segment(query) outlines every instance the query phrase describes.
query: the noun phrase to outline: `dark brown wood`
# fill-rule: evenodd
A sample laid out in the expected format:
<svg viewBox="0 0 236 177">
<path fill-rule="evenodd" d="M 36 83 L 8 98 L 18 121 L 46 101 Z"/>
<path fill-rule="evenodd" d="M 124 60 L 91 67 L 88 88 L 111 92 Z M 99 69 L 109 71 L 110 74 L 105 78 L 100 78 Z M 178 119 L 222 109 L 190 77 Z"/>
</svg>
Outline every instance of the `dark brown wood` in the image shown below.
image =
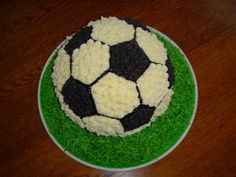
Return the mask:
<svg viewBox="0 0 236 177">
<path fill-rule="evenodd" d="M 190 177 L 213 177 L 236 177 L 236 62 L 236 1 L 232 0 L 172 0 L 160 1 L 156 0 L 136 1 L 88 1 L 37 1 L 31 0 L 27 1 L 13 0 L 0 2 L 0 34 L 1 38 L 0 55 L 0 165 L 0 176 L 49 177 L 47 176 L 74 177 L 171 177 Z M 182 143 L 169 155 L 162 160 L 148 167 L 133 171 L 116 173 L 94 170 L 76 162 L 65 155 L 54 144 L 46 133 L 41 122 L 37 106 L 37 88 L 40 74 L 48 57 L 53 50 L 67 35 L 88 22 L 102 16 L 130 17 L 137 19 L 163 32 L 179 44 L 181 48 L 185 51 L 195 70 L 199 87 L 199 103 L 196 118 L 189 133 Z"/>
</svg>

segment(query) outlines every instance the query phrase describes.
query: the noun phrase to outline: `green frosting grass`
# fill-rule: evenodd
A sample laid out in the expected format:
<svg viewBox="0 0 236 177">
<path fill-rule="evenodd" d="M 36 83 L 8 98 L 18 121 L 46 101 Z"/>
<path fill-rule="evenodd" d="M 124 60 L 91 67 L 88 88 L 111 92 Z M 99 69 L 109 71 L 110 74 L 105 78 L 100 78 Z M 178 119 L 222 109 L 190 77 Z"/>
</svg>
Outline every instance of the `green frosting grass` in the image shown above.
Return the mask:
<svg viewBox="0 0 236 177">
<path fill-rule="evenodd" d="M 60 108 L 60 104 L 55 94 L 51 78 L 53 63 L 56 58 L 57 54 L 53 56 L 47 66 L 42 78 L 40 88 L 40 101 L 43 118 L 50 133 L 63 148 L 66 151 L 78 158 L 88 163 L 103 167 L 116 168 L 126 168 L 144 164 L 161 156 L 174 145 L 185 131 L 189 124 L 194 110 L 195 100 L 195 86 L 192 74 L 190 69 L 179 49 L 174 46 L 165 38 L 158 35 L 157 36 L 164 44 L 167 49 L 167 52 L 175 69 L 175 78 L 174 93 L 168 109 L 165 114 L 161 116 L 149 127 L 134 135 L 122 138 L 118 137 L 110 137 L 98 136 L 81 128 L 69 119 Z"/>
</svg>

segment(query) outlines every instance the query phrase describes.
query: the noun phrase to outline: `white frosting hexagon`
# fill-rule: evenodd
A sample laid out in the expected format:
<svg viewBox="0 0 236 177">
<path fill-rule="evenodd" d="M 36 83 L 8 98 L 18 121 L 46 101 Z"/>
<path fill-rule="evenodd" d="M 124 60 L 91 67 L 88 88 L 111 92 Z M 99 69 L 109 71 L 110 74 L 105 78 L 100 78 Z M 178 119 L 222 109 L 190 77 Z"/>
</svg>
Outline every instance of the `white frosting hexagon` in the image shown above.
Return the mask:
<svg viewBox="0 0 236 177">
<path fill-rule="evenodd" d="M 94 41 L 90 39 L 86 44 L 82 44 L 79 49 L 75 49 L 73 53 L 72 60 L 73 58 L 72 69 L 72 76 L 77 79 L 86 84 L 90 84 L 98 78 L 103 72 L 109 68 L 109 60 L 110 56 L 109 51 L 109 47 L 108 45 L 104 45 L 100 42 L 98 41 L 94 42 Z"/>
<path fill-rule="evenodd" d="M 157 63 L 165 64 L 165 62 L 167 59 L 167 53 L 162 42 L 158 40 L 156 36 L 147 31 L 142 30 L 144 29 L 138 28 L 136 30 L 136 40 L 138 44 L 142 49 L 151 61 Z"/>
<path fill-rule="evenodd" d="M 133 111 L 133 109 L 137 107 L 139 104 L 138 93 L 136 89 L 136 85 L 134 82 L 127 80 L 112 73 L 109 73 L 99 80 L 96 84 L 92 86 L 92 93 L 98 112 L 104 115 L 112 117 L 121 118 L 127 114 Z"/>
<path fill-rule="evenodd" d="M 58 51 L 58 55 L 54 63 L 53 70 L 52 78 L 54 86 L 60 91 L 61 91 L 63 86 L 68 79 L 69 79 L 70 75 L 70 57 L 63 48 Z"/>
<path fill-rule="evenodd" d="M 124 20 L 119 20 L 119 19 L 115 17 L 111 17 L 105 18 L 106 17 L 101 17 L 101 20 L 98 20 L 94 22 L 89 22 L 91 23 L 87 24 L 93 26 L 92 34 L 91 35 L 93 39 L 98 40 L 110 45 L 114 45 L 119 43 L 132 40 L 134 36 L 135 31 L 132 25 L 127 24 Z"/>
<path fill-rule="evenodd" d="M 154 117 L 160 116 L 160 115 L 164 114 L 167 109 L 169 104 L 171 100 L 171 95 L 172 97 L 173 93 L 172 89 L 169 89 L 167 93 L 164 97 L 160 104 L 158 105 L 154 113 Z M 153 122 L 153 117 L 152 120 Z"/>
<path fill-rule="evenodd" d="M 85 126 L 90 132 L 94 132 L 99 135 L 112 136 L 118 136 L 116 135 L 124 132 L 124 129 L 120 121 L 118 120 L 103 116 L 95 115 L 94 116 L 86 117 L 83 118 L 83 123 L 84 121 Z"/>
<path fill-rule="evenodd" d="M 141 96 L 143 100 L 143 104 L 145 104 L 151 106 L 157 106 L 166 94 L 167 93 L 169 84 L 168 79 L 167 68 L 165 65 L 155 64 L 150 64 L 150 65 L 141 77 L 137 80 L 137 84 L 140 91 Z"/>
</svg>

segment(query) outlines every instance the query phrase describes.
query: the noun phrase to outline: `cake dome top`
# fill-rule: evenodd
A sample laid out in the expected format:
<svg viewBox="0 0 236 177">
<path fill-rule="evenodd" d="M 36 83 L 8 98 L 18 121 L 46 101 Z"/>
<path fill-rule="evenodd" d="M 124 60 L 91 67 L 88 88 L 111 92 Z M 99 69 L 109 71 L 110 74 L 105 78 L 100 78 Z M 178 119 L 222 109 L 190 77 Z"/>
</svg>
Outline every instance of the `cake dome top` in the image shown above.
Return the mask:
<svg viewBox="0 0 236 177">
<path fill-rule="evenodd" d="M 171 99 L 173 93 L 172 89 L 174 82 L 174 70 L 170 60 L 167 55 L 166 49 L 161 41 L 153 34 L 149 31 L 148 27 L 132 19 L 119 19 L 114 17 L 103 18 L 90 22 L 85 26 L 68 38 L 58 53 L 54 66 L 52 77 L 54 86 L 62 108 L 67 115 L 75 122 L 82 127 L 99 135 L 112 136 L 124 136 L 133 134 L 140 131 L 152 123 L 159 116 L 165 112 Z"/>
</svg>

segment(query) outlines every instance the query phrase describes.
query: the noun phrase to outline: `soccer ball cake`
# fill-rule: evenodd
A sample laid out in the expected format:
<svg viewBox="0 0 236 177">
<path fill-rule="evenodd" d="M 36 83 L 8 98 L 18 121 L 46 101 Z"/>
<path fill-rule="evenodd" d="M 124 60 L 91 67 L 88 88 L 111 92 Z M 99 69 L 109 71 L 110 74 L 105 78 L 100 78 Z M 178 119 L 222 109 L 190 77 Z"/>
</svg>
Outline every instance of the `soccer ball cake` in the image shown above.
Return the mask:
<svg viewBox="0 0 236 177">
<path fill-rule="evenodd" d="M 99 135 L 112 136 L 125 136 L 133 134 L 140 131 L 151 124 L 155 119 L 166 111 L 173 92 L 172 90 L 174 82 L 174 70 L 163 43 L 159 41 L 157 37 L 151 33 L 148 27 L 132 19 L 119 19 L 115 17 L 103 18 L 89 23 L 77 32 L 67 38 L 59 50 L 54 63 L 52 78 L 56 94 L 61 104 L 61 108 L 66 114 L 70 118 L 81 127 L 86 129 Z"/>
</svg>

